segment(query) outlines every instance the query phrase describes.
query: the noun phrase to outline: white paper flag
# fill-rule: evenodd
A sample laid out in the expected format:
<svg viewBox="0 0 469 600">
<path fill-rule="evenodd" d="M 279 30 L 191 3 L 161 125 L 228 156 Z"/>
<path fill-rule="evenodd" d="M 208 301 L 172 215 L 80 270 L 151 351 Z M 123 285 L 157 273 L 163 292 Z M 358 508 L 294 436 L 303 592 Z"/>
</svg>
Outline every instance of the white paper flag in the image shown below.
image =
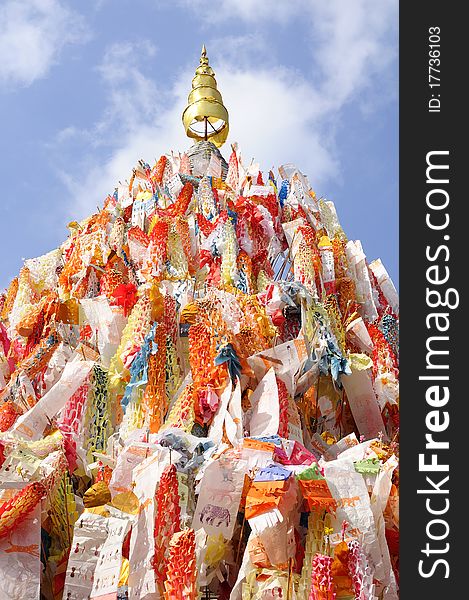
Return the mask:
<svg viewBox="0 0 469 600">
<path fill-rule="evenodd" d="M 244 477 L 247 470 L 247 465 L 246 461 L 239 459 L 227 452 L 218 459 L 210 464 L 206 469 L 201 483 L 200 492 L 192 526 L 196 530 L 202 528 L 210 535 L 217 535 L 222 534 L 225 539 L 231 539 L 235 525 L 244 483 Z"/>
<path fill-rule="evenodd" d="M 41 528 L 41 504 L 39 503 L 31 513 L 7 536 L 0 538 L 0 598 L 7 600 L 39 600 L 40 592 L 41 564 L 40 560 Z M 0 503 L 7 499 L 3 498 Z"/>
<path fill-rule="evenodd" d="M 91 597 L 96 566 L 100 555 L 100 550 L 108 535 L 108 532 L 106 523 L 107 519 L 100 515 L 84 512 L 75 524 L 73 539 L 67 569 L 63 597 L 68 600 L 83 600 Z"/>
<path fill-rule="evenodd" d="M 122 546 L 126 535 L 129 529 L 131 522 L 128 518 L 111 517 L 106 519 L 107 537 L 101 547 L 95 571 L 91 594 L 90 598 L 99 598 L 108 594 L 116 594 L 117 592 L 122 562 Z M 120 513 L 123 517 L 127 516 L 116 509 L 115 513 Z"/>
<path fill-rule="evenodd" d="M 376 437 L 381 433 L 387 439 L 385 427 L 373 387 L 371 378 L 370 369 L 362 370 L 357 370 L 352 367 L 352 374 L 342 378 L 342 382 L 346 392 L 352 414 L 358 429 L 361 435 L 368 439 Z"/>
<path fill-rule="evenodd" d="M 91 361 L 82 360 L 79 355 L 75 355 L 74 359 L 68 362 L 63 371 L 60 380 L 28 411 L 19 417 L 11 431 L 22 437 L 37 441 L 41 437 L 45 428 L 54 415 L 56 415 L 65 405 L 68 400 L 75 392 L 85 380 L 95 363 Z"/>
<path fill-rule="evenodd" d="M 279 422 L 279 404 L 278 389 L 274 370 L 272 367 L 261 380 L 251 396 L 252 413 L 250 421 L 250 436 L 261 436 L 266 437 L 278 434 Z"/>
</svg>

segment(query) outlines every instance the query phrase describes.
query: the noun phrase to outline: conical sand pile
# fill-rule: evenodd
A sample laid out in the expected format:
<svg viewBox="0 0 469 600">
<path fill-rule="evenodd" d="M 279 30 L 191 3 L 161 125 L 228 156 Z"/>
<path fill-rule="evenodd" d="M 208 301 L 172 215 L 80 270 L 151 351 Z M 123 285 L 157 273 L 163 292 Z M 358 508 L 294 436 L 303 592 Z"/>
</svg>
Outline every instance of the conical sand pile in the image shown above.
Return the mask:
<svg viewBox="0 0 469 600">
<path fill-rule="evenodd" d="M 368 263 L 359 241 L 347 241 L 332 203 L 317 199 L 306 177 L 290 164 L 268 174 L 244 165 L 235 145 L 226 170 L 217 152 L 162 156 L 154 166 L 139 162 L 128 185 L 120 185 L 95 215 L 69 225 L 70 234 L 60 248 L 27 262 L 2 298 L 0 342 L 0 598 L 84 600 L 90 598 L 201 598 L 264 599 L 397 598 L 398 496 L 398 301 L 396 292 L 380 260 Z"/>
</svg>

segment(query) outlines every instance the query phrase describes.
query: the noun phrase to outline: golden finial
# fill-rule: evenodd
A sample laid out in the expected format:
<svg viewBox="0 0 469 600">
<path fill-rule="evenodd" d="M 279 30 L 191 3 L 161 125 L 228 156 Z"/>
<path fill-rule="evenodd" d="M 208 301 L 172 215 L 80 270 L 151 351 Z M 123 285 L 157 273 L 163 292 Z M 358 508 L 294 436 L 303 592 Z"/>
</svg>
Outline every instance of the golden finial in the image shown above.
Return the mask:
<svg viewBox="0 0 469 600">
<path fill-rule="evenodd" d="M 214 72 L 210 66 L 205 46 L 203 44 L 199 65 L 195 72 L 195 76 L 192 81 L 192 89 L 188 97 L 188 104 L 183 113 L 182 118 L 186 133 L 189 137 L 198 141 L 209 140 L 219 147 L 226 141 L 229 129 L 228 111 L 223 104 L 222 96 L 218 90 Z"/>
</svg>

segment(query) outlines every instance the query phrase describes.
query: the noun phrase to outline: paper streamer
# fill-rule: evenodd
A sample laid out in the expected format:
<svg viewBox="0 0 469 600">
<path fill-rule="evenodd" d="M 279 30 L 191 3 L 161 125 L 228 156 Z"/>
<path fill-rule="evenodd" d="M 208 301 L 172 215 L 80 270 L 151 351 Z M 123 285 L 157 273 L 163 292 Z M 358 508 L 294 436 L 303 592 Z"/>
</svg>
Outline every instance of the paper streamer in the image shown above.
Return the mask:
<svg viewBox="0 0 469 600">
<path fill-rule="evenodd" d="M 120 342 L 123 330 L 128 319 L 117 308 L 111 308 L 108 299 L 103 297 L 97 298 L 87 298 L 80 301 L 87 322 L 93 330 L 97 331 L 97 342 L 103 367 L 108 369 L 110 364 L 111 359 L 115 354 Z"/>
<path fill-rule="evenodd" d="M 41 564 L 40 560 L 41 528 L 41 507 L 39 503 L 25 520 L 16 527 L 9 536 L 0 539 L 0 598 L 7 600 L 39 600 L 40 594 Z"/>
<path fill-rule="evenodd" d="M 42 435 L 45 428 L 52 418 L 55 415 L 64 407 L 66 403 L 84 381 L 88 375 L 95 362 L 80 359 L 79 355 L 75 355 L 73 359 L 67 363 L 60 378 L 54 386 L 27 412 L 23 415 L 19 417 L 12 430 L 14 432 L 21 437 L 27 438 L 31 440 L 38 440 Z"/>
<path fill-rule="evenodd" d="M 279 427 L 279 409 L 278 390 L 276 380 L 275 372 L 272 367 L 262 379 L 257 386 L 251 397 L 252 413 L 249 425 L 251 436 L 260 436 L 265 437 L 277 434 Z"/>
<path fill-rule="evenodd" d="M 352 414 L 358 429 L 359 433 L 367 439 L 377 437 L 380 433 L 383 434 L 383 439 L 387 439 L 386 430 L 377 401 L 372 382 L 370 369 L 358 370 L 352 367 L 352 374 L 341 379 L 346 392 Z"/>
</svg>

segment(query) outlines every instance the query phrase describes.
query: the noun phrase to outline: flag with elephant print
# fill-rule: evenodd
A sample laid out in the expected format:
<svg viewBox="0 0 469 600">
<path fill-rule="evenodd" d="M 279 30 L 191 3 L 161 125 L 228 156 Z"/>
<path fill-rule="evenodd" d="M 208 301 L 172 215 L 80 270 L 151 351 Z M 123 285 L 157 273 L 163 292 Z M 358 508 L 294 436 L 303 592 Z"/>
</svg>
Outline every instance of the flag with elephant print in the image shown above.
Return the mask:
<svg viewBox="0 0 469 600">
<path fill-rule="evenodd" d="M 223 454 L 206 468 L 200 487 L 200 492 L 192 525 L 195 530 L 202 528 L 210 535 L 222 534 L 225 539 L 231 539 L 235 525 L 242 494 L 245 474 L 247 470 L 247 462 L 237 456 L 235 452 L 231 451 Z"/>
</svg>

